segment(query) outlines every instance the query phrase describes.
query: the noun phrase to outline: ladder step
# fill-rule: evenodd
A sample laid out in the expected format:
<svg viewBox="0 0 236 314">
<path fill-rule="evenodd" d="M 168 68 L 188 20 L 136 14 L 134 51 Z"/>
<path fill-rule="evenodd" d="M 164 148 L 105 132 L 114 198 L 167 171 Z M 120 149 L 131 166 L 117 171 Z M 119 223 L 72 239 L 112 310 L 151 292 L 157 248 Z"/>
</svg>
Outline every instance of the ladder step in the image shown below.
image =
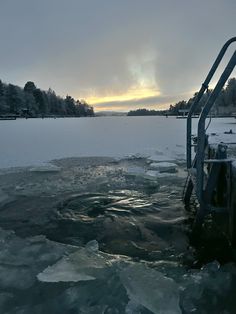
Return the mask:
<svg viewBox="0 0 236 314">
<path fill-rule="evenodd" d="M 204 160 L 204 163 L 231 163 L 232 161 L 232 159 L 208 159 Z"/>
<path fill-rule="evenodd" d="M 227 213 L 228 209 L 225 207 L 216 207 L 208 205 L 207 208 L 208 213 Z"/>
</svg>

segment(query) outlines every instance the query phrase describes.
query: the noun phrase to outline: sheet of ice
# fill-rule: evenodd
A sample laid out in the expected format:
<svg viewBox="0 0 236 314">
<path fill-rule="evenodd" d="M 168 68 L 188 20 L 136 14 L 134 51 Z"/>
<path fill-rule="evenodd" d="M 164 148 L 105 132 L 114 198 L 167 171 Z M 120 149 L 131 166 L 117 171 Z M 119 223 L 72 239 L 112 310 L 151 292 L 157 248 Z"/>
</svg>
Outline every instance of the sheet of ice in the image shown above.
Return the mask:
<svg viewBox="0 0 236 314">
<path fill-rule="evenodd" d="M 146 172 L 145 177 L 148 178 L 146 177 L 156 178 L 160 178 L 172 176 L 176 176 L 174 175 L 176 174 L 167 172 L 162 172 L 155 170 L 150 170 Z"/>
<path fill-rule="evenodd" d="M 185 121 L 171 117 L 167 119 L 162 117 L 100 117 L 98 118 L 75 118 L 53 119 L 20 119 L 13 121 L 0 121 L 0 144 L 1 148 L 0 161 L 0 167 L 23 166 L 31 166 L 41 164 L 46 161 L 59 158 L 70 157 L 105 156 L 116 157 L 133 156 L 151 156 L 157 153 L 168 156 L 168 159 L 173 159 L 180 154 L 184 155 L 185 147 Z"/>
<path fill-rule="evenodd" d="M 135 307 L 135 304 L 143 306 L 155 314 L 180 314 L 181 312 L 179 305 L 179 293 L 177 284 L 175 283 L 173 279 L 166 277 L 161 273 L 153 269 L 149 268 L 143 264 L 131 264 L 130 266 L 126 267 L 121 271 L 120 276 L 122 282 L 126 289 L 131 302 L 128 305 L 126 309 L 126 313 L 131 313 L 130 309 Z"/>
<path fill-rule="evenodd" d="M 141 176 L 145 174 L 145 169 L 143 167 L 137 166 L 129 166 L 131 167 L 127 167 L 126 172 L 128 174 L 132 176 L 138 176 L 142 175 Z"/>
<path fill-rule="evenodd" d="M 126 170 L 127 176 L 136 177 L 134 178 L 148 181 L 155 181 L 159 178 L 174 176 L 175 176 L 175 174 L 170 172 L 177 172 L 172 170 L 168 171 L 169 167 L 166 172 L 157 170 L 145 170 L 145 169 L 141 167 L 137 167 L 133 166 L 135 167 L 128 167 Z"/>
<path fill-rule="evenodd" d="M 177 119 L 173 117 L 166 118 L 162 117 L 126 117 L 76 118 L 52 119 L 20 119 L 12 121 L 0 121 L 0 144 L 1 148 L 0 161 L 0 168 L 7 167 L 37 165 L 53 159 L 69 157 L 107 156 L 120 158 L 126 156 L 151 156 L 149 160 L 156 161 L 171 161 L 185 158 L 186 132 L 186 119 Z M 222 133 L 231 129 L 236 133 L 236 126 L 234 118 L 213 118 L 207 133 L 217 132 Z M 196 133 L 196 129 L 197 119 L 193 119 L 193 134 Z"/>
<path fill-rule="evenodd" d="M 62 169 L 61 168 L 55 165 L 48 163 L 46 163 L 44 164 L 30 168 L 29 171 L 32 172 L 58 172 Z"/>
<path fill-rule="evenodd" d="M 126 290 L 130 300 L 126 307 L 126 313 L 139 313 L 138 309 L 144 307 L 155 314 L 180 314 L 179 301 L 179 292 L 178 287 L 174 280 L 166 277 L 161 273 L 142 264 L 126 262 L 123 257 L 123 262 L 120 263 L 119 257 L 113 257 L 110 255 L 93 250 L 94 246 L 90 247 L 82 248 L 76 252 L 62 259 L 52 266 L 48 267 L 42 272 L 38 274 L 37 278 L 43 282 L 64 282 L 89 281 L 100 278 L 104 281 L 111 280 L 118 274 L 116 281 L 120 279 L 122 285 Z"/>
<path fill-rule="evenodd" d="M 209 126 L 207 130 L 207 134 L 215 133 L 218 134 L 224 134 L 225 132 L 229 132 L 231 129 L 233 133 L 236 133 L 236 122 L 235 118 L 212 118 L 211 121 L 209 121 L 209 117 L 206 121 L 206 126 L 207 126 L 209 122 L 210 122 Z M 194 132 L 196 132 L 197 120 L 198 119 L 195 119 L 193 120 L 194 124 L 193 128 Z"/>
<path fill-rule="evenodd" d="M 74 249 L 58 243 L 49 241 L 43 236 L 37 236 L 30 238 L 23 239 L 18 237 L 11 231 L 6 231 L 0 228 L 0 290 L 2 291 L 12 289 L 22 290 L 31 288 L 36 283 L 36 275 L 45 268 L 45 265 L 54 263 L 67 252 L 73 252 Z"/>
<path fill-rule="evenodd" d="M 209 143 L 212 144 L 219 144 L 220 142 L 229 143 L 236 143 L 236 122 L 235 118 L 216 118 L 212 119 L 206 133 L 209 135 Z M 206 122 L 206 126 L 208 124 L 209 118 Z M 195 125 L 195 129 L 196 131 L 196 127 Z"/>
<path fill-rule="evenodd" d="M 151 162 L 149 163 L 162 162 L 174 162 L 176 160 L 175 156 L 176 158 L 175 152 L 174 154 L 173 152 L 171 157 L 170 154 L 160 154 L 159 152 L 155 152 L 157 153 L 150 156 L 149 155 L 147 159 Z"/>
<path fill-rule="evenodd" d="M 71 261 L 65 258 L 64 259 L 60 261 L 54 265 L 47 268 L 41 273 L 36 276 L 40 280 L 38 281 L 47 282 L 70 282 L 87 281 L 96 279 L 96 278 L 83 272 L 83 268 L 79 271 L 75 264 L 70 262 Z"/>
<path fill-rule="evenodd" d="M 105 254 L 99 253 L 96 248 L 97 248 L 97 244 L 95 244 L 95 241 L 91 241 L 85 248 L 81 248 L 76 252 L 68 256 L 63 258 L 53 265 L 48 267 L 42 272 L 37 275 L 38 280 L 44 282 L 70 282 L 87 281 L 96 279 L 100 272 L 98 271 L 108 267 L 109 265 L 108 259 L 106 259 Z"/>
<path fill-rule="evenodd" d="M 177 165 L 175 163 L 165 162 L 159 162 L 157 163 L 152 163 L 148 166 L 152 169 L 158 170 L 160 172 L 176 172 L 177 170 Z"/>
</svg>

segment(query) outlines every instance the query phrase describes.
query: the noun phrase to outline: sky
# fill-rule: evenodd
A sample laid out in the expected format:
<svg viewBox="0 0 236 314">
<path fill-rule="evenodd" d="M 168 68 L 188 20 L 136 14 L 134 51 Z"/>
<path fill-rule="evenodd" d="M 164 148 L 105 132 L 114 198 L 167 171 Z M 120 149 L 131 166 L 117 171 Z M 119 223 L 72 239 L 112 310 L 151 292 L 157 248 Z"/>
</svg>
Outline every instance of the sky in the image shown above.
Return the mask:
<svg viewBox="0 0 236 314">
<path fill-rule="evenodd" d="M 23 86 L 28 81 L 34 81 L 37 87 L 46 90 L 50 87 L 59 95 L 64 97 L 68 94 L 77 99 L 84 99 L 98 111 L 108 110 L 117 111 L 126 111 L 139 108 L 156 109 L 163 109 L 176 102 L 183 99 L 187 100 L 199 89 L 220 49 L 226 40 L 236 35 L 235 19 L 236 13 L 236 0 L 90 0 L 0 0 L 0 79 L 5 82 Z M 232 48 L 221 66 L 224 66 L 232 53 Z M 217 74 L 211 86 L 216 82 Z"/>
</svg>

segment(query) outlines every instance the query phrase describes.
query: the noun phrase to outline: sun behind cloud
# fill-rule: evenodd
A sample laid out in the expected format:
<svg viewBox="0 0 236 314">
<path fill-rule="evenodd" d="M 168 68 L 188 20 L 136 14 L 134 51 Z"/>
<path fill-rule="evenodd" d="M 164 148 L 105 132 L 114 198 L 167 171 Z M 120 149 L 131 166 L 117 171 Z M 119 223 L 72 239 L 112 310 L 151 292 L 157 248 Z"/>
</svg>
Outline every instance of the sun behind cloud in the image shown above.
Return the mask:
<svg viewBox="0 0 236 314">
<path fill-rule="evenodd" d="M 87 102 L 92 105 L 96 106 L 97 105 L 112 103 L 119 103 L 131 101 L 138 101 L 144 99 L 159 97 L 161 94 L 156 82 L 155 71 L 156 55 L 151 48 L 146 49 L 138 53 L 134 54 L 128 55 L 126 59 L 126 64 L 127 68 L 130 78 L 130 85 L 123 92 L 117 91 L 115 85 L 113 90 L 108 91 L 96 94 L 96 92 L 92 95 L 86 98 Z"/>
<path fill-rule="evenodd" d="M 89 97 L 87 98 L 87 102 L 92 105 L 96 105 L 97 104 L 115 102 L 134 101 L 145 98 L 160 96 L 160 92 L 156 88 L 144 87 L 139 86 L 141 87 L 139 87 L 135 87 L 130 89 L 126 92 L 121 94 L 117 94 L 100 96 L 95 96 Z"/>
</svg>

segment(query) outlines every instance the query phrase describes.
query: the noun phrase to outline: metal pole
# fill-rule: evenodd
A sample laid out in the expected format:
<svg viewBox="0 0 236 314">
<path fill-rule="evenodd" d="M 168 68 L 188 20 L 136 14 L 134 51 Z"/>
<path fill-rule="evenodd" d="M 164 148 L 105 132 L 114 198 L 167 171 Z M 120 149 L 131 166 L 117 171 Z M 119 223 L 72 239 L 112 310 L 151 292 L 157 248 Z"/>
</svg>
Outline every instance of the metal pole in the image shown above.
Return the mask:
<svg viewBox="0 0 236 314">
<path fill-rule="evenodd" d="M 187 147 L 186 145 L 187 153 L 187 168 L 191 168 L 192 161 L 191 154 L 191 145 L 192 125 L 192 116 L 197 108 L 198 105 L 205 91 L 208 87 L 208 85 L 213 76 L 230 44 L 236 41 L 236 37 L 233 37 L 226 42 L 222 48 L 210 70 L 202 86 L 197 95 L 193 104 L 192 105 L 188 114 L 187 121 Z"/>
<path fill-rule="evenodd" d="M 236 50 L 227 65 L 219 80 L 209 98 L 207 102 L 202 111 L 198 124 L 198 139 L 196 156 L 197 184 L 197 194 L 200 204 L 203 199 L 203 185 L 204 172 L 203 161 L 204 163 L 205 145 L 206 138 L 205 129 L 205 121 L 208 115 L 210 110 L 214 104 L 215 101 L 226 82 L 233 70 L 236 64 Z"/>
</svg>

